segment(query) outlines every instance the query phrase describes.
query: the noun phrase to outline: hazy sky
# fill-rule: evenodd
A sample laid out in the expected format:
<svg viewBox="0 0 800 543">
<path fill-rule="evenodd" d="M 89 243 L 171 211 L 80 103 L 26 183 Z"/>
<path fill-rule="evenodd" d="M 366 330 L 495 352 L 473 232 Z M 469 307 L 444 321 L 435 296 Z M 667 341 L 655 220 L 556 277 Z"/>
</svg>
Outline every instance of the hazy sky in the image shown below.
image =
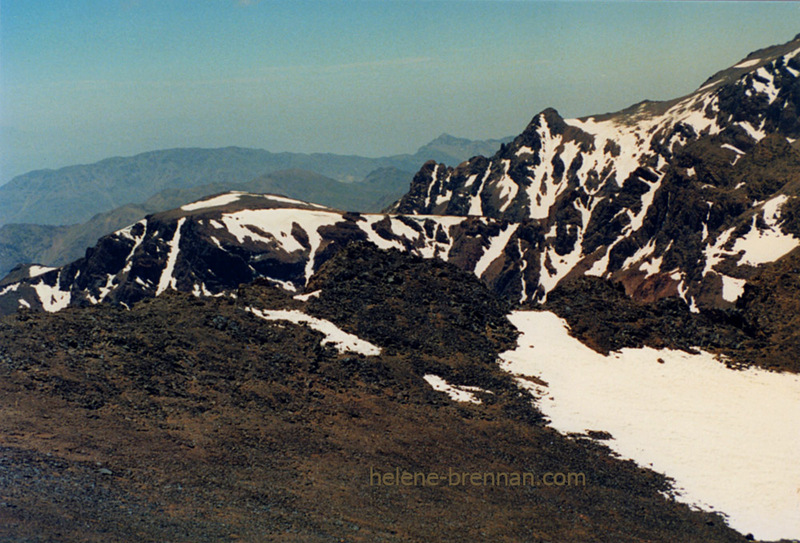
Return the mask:
<svg viewBox="0 0 800 543">
<path fill-rule="evenodd" d="M 278 151 L 329 152 L 375 156 L 410 152 L 444 132 L 475 139 L 519 134 L 535 113 L 551 105 L 567 116 L 580 116 L 620 109 L 643 99 L 669 99 L 695 90 L 708 77 L 759 48 L 791 40 L 800 30 L 800 4 L 787 2 L 659 2 L 416 0 L 351 1 L 259 0 L 0 0 L 0 183 L 23 171 L 86 162 L 162 148 L 244 146 Z"/>
</svg>

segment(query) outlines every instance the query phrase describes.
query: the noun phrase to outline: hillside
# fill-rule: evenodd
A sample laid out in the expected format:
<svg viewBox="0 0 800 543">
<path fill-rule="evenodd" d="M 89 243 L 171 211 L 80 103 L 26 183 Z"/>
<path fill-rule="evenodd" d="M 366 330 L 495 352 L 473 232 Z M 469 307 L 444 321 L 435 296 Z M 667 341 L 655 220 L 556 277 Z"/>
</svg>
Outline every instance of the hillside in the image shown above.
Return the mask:
<svg viewBox="0 0 800 543">
<path fill-rule="evenodd" d="M 130 311 L 107 304 L 49 314 L 23 312 L 0 321 L 0 385 L 5 402 L 0 407 L 0 444 L 2 448 L 0 537 L 19 542 L 35 534 L 48 534 L 44 540 L 151 541 L 162 540 L 387 541 L 664 541 L 739 542 L 747 539 L 726 527 L 721 516 L 699 512 L 666 498 L 667 480 L 659 475 L 612 457 L 604 447 L 564 436 L 545 426 L 525 394 L 493 362 L 499 351 L 512 346 L 517 333 L 505 318 L 506 307 L 473 276 L 448 264 L 359 245 L 342 252 L 322 266 L 310 281 L 322 293 L 303 302 L 263 283 L 240 288 L 234 297 L 204 298 L 173 292 L 134 305 Z M 416 473 L 483 472 L 571 473 L 585 476 L 585 484 L 512 486 L 475 484 L 395 485 L 384 474 L 398 469 Z M 381 350 L 369 354 L 338 331 L 332 338 L 280 316 L 263 318 L 280 309 L 327 320 Z M 430 386 L 438 378 L 478 399 L 457 401 Z"/>
<path fill-rule="evenodd" d="M 408 187 L 410 174 L 394 168 L 383 168 L 370 173 L 363 181 L 346 184 L 305 170 L 286 170 L 271 173 L 244 183 L 220 183 L 179 189 L 173 188 L 162 190 L 141 204 L 129 204 L 96 215 L 84 223 L 67 226 L 50 226 L 31 224 L 11 224 L 0 226 L 0 276 L 7 275 L 16 265 L 34 263 L 47 266 L 61 266 L 79 258 L 103 236 L 137 222 L 149 214 L 165 211 L 211 195 L 233 190 L 272 193 L 294 198 L 302 198 L 328 206 L 355 211 L 372 212 L 379 211 L 404 194 Z"/>
</svg>

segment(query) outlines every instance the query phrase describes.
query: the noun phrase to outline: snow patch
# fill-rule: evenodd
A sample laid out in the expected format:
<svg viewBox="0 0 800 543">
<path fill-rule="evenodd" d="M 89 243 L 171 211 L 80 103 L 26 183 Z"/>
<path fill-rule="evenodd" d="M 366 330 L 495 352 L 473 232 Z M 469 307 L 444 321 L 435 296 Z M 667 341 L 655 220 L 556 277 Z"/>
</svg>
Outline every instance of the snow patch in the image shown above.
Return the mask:
<svg viewBox="0 0 800 543">
<path fill-rule="evenodd" d="M 730 229 L 723 231 L 717 238 L 714 244 L 707 244 L 703 251 L 705 258 L 705 265 L 702 276 L 704 276 L 711 271 L 716 264 L 722 261 L 724 256 L 731 255 L 734 253 L 724 250 L 723 247 L 728 241 L 735 228 L 730 228 Z"/>
<path fill-rule="evenodd" d="M 478 387 L 470 386 L 449 385 L 445 380 L 438 376 L 431 374 L 423 376 L 425 380 L 434 390 L 446 393 L 452 400 L 459 402 L 466 402 L 478 404 L 482 403 L 480 399 L 475 396 L 475 392 L 488 392 Z"/>
<path fill-rule="evenodd" d="M 741 155 L 746 154 L 741 150 L 730 144 L 723 144 L 720 148 L 727 149 L 733 151 L 738 154 Z"/>
<path fill-rule="evenodd" d="M 238 192 L 231 192 L 211 198 L 207 200 L 203 200 L 181 206 L 180 210 L 188 211 L 192 211 L 226 205 L 238 201 L 239 199 L 244 193 Z"/>
<path fill-rule="evenodd" d="M 702 92 L 702 91 L 710 89 L 715 86 L 723 82 L 723 80 L 719 79 L 721 80 L 716 80 L 706 84 L 699 88 L 697 92 Z"/>
<path fill-rule="evenodd" d="M 282 196 L 271 194 L 261 194 L 257 195 L 253 194 L 243 193 L 243 195 L 255 196 L 259 196 L 269 200 L 285 203 L 294 204 L 299 204 L 314 207 L 320 209 L 331 209 L 326 206 L 314 203 L 299 200 Z"/>
<path fill-rule="evenodd" d="M 478 189 L 474 195 L 470 199 L 470 208 L 466 215 L 477 216 L 481 216 L 483 215 L 481 198 L 480 195 L 483 189 L 484 185 L 490 174 L 491 171 L 488 167 L 486 171 L 482 178 Z"/>
<path fill-rule="evenodd" d="M 43 282 L 31 285 L 35 291 L 45 311 L 50 312 L 56 312 L 67 307 L 71 299 L 71 293 L 68 291 L 62 291 L 59 287 L 61 273 L 59 272 L 56 282 L 56 286 L 52 287 Z"/>
<path fill-rule="evenodd" d="M 0 296 L 2 296 L 8 293 L 9 292 L 17 291 L 21 283 L 16 283 L 9 285 L 4 288 L 0 291 Z"/>
<path fill-rule="evenodd" d="M 800 54 L 800 48 L 797 49 L 785 55 L 784 56 L 785 61 L 787 62 L 799 54 Z"/>
<path fill-rule="evenodd" d="M 681 501 L 701 506 L 705 503 L 728 516 L 730 526 L 743 533 L 751 532 L 760 540 L 795 539 L 800 533 L 800 466 L 796 459 L 800 444 L 800 375 L 751 369 L 743 371 L 730 370 L 708 353 L 692 354 L 672 350 L 628 349 L 604 357 L 569 336 L 567 323 L 550 312 L 515 311 L 508 318 L 522 332 L 516 349 L 501 354 L 501 367 L 517 377 L 533 377 L 548 383 L 543 394 L 527 386 L 553 427 L 563 433 L 583 433 L 590 429 L 608 431 L 614 438 L 605 443 L 622 456 L 674 478 Z"/>
<path fill-rule="evenodd" d="M 370 343 L 340 329 L 332 322 L 310 316 L 300 311 L 294 310 L 262 310 L 248 306 L 244 309 L 263 319 L 272 321 L 277 320 L 283 320 L 292 322 L 296 324 L 304 324 L 314 330 L 321 332 L 325 337 L 322 341 L 322 345 L 332 343 L 340 353 L 350 352 L 370 356 L 378 356 L 381 352 L 380 348 Z"/>
<path fill-rule="evenodd" d="M 601 258 L 594 262 L 591 268 L 586 271 L 584 275 L 601 277 L 607 272 L 611 250 L 616 243 L 615 241 L 613 244 L 606 249 L 605 254 Z"/>
<path fill-rule="evenodd" d="M 784 234 L 776 225 L 764 230 L 759 230 L 756 224 L 756 217 L 754 216 L 751 228 L 745 235 L 737 239 L 730 253 L 734 254 L 745 251 L 739 263 L 755 266 L 777 260 L 800 245 L 800 240 L 789 234 Z"/>
<path fill-rule="evenodd" d="M 304 294 L 298 294 L 294 296 L 293 295 L 293 299 L 301 301 L 306 302 L 312 298 L 320 297 L 319 296 L 322 290 L 318 290 Z"/>
<path fill-rule="evenodd" d="M 496 193 L 499 201 L 503 202 L 499 210 L 502 213 L 510 206 L 518 192 L 519 187 L 508 174 L 508 172 L 510 165 L 510 160 L 503 160 L 504 173 L 496 184 Z"/>
<path fill-rule="evenodd" d="M 766 133 L 762 130 L 754 128 L 748 121 L 743 121 L 737 124 L 746 131 L 750 137 L 757 141 L 759 141 L 765 137 Z M 763 127 L 763 121 L 762 124 Z"/>
<path fill-rule="evenodd" d="M 296 292 L 297 288 L 292 282 L 288 281 L 284 281 L 276 278 L 266 277 L 267 280 L 275 284 L 281 288 L 287 291 L 292 292 Z"/>
<path fill-rule="evenodd" d="M 750 60 L 746 60 L 732 67 L 735 68 L 747 68 L 752 67 L 762 62 L 762 59 L 754 59 Z"/>
<path fill-rule="evenodd" d="M 490 245 L 485 250 L 481 257 L 475 265 L 474 272 L 476 276 L 481 277 L 486 270 L 500 255 L 519 226 L 519 223 L 510 224 L 497 236 L 490 240 Z"/>
<path fill-rule="evenodd" d="M 206 288 L 204 283 L 200 284 L 194 284 L 192 294 L 196 297 L 210 297 L 214 295 Z"/>
<path fill-rule="evenodd" d="M 763 216 L 764 220 L 769 226 L 773 227 L 777 225 L 781 217 L 780 212 L 781 207 L 790 199 L 784 194 L 775 197 L 767 201 L 763 205 Z"/>
<path fill-rule="evenodd" d="M 309 255 L 305 270 L 305 279 L 308 280 L 313 272 L 316 251 L 321 243 L 321 237 L 317 230 L 323 226 L 331 226 L 343 220 L 340 213 L 332 211 L 303 210 L 286 208 L 276 208 L 272 209 L 244 210 L 233 213 L 223 214 L 220 218 L 226 229 L 241 243 L 249 240 L 266 244 L 277 244 L 288 253 L 307 250 Z M 292 229 L 295 222 L 307 233 L 310 249 L 303 246 L 292 234 Z M 258 229 L 259 233 L 248 227 L 254 227 Z"/>
<path fill-rule="evenodd" d="M 427 188 L 427 193 L 426 198 L 425 205 L 427 208 L 430 204 L 432 196 L 432 190 L 435 184 L 436 184 L 439 167 L 440 165 L 436 164 L 431 174 L 431 180 Z"/>
<path fill-rule="evenodd" d="M 624 270 L 637 263 L 637 262 L 641 262 L 643 266 L 646 260 L 646 259 L 652 255 L 655 250 L 655 240 L 651 238 L 646 245 L 640 248 L 631 256 L 625 260 L 620 269 Z"/>
<path fill-rule="evenodd" d="M 49 267 L 37 265 L 31 265 L 28 272 L 29 274 L 29 278 L 33 278 L 44 274 L 56 269 L 58 268 L 53 267 Z"/>
<path fill-rule="evenodd" d="M 751 84 L 754 91 L 758 93 L 767 95 L 770 105 L 777 97 L 779 92 L 774 83 L 774 76 L 763 67 L 754 72 L 756 75 L 766 80 L 766 84 L 753 78 L 752 84 Z"/>
<path fill-rule="evenodd" d="M 743 294 L 746 281 L 747 280 L 730 277 L 721 273 L 722 282 L 723 280 L 722 295 L 723 299 L 729 302 L 735 302 Z"/>
</svg>

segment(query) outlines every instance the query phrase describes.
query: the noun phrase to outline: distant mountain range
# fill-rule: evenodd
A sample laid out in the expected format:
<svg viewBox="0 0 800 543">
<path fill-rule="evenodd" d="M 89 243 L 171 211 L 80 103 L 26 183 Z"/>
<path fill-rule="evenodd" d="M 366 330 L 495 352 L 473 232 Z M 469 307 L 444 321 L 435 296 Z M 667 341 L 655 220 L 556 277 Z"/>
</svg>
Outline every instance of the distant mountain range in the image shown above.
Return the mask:
<svg viewBox="0 0 800 543">
<path fill-rule="evenodd" d="M 395 201 L 407 191 L 414 172 L 425 162 L 432 159 L 455 163 L 478 154 L 493 152 L 508 139 L 474 141 L 443 134 L 411 155 L 374 158 L 320 154 L 271 153 L 261 150 L 235 148 L 213 149 L 179 149 L 151 152 L 129 157 L 108 159 L 94 164 L 31 172 L 16 178 L 0 188 L 0 277 L 22 262 L 61 265 L 80 257 L 99 237 L 136 222 L 148 214 L 167 210 L 212 194 L 233 190 L 274 193 L 316 202 L 341 209 L 367 212 L 378 211 Z"/>
<path fill-rule="evenodd" d="M 257 177 L 284 170 L 306 170 L 345 183 L 360 181 L 378 169 L 393 168 L 413 174 L 427 159 L 455 163 L 479 154 L 494 153 L 505 140 L 472 141 L 444 134 L 417 150 L 416 154 L 374 158 L 328 154 L 274 153 L 264 150 L 233 147 L 217 149 L 175 149 L 143 153 L 135 156 L 110 158 L 93 164 L 71 166 L 55 170 L 37 170 L 18 176 L 0 188 L 0 224 L 19 223 L 66 225 L 87 221 L 95 215 L 132 203 L 142 203 L 164 189 L 184 189 L 207 185 L 229 185 L 245 183 Z"/>
</svg>

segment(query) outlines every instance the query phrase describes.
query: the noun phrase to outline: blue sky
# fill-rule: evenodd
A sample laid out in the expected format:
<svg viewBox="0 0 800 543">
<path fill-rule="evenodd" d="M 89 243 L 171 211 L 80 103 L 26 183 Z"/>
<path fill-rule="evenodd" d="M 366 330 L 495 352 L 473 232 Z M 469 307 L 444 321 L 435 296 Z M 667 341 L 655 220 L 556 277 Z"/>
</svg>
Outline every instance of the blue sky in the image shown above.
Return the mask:
<svg viewBox="0 0 800 543">
<path fill-rule="evenodd" d="M 278 151 L 327 152 L 373 156 L 410 152 L 444 132 L 475 139 L 519 134 L 535 113 L 551 105 L 568 117 L 613 111 L 644 99 L 669 99 L 692 91 L 716 71 L 734 63 L 753 50 L 792 39 L 800 30 L 800 4 L 789 2 L 659 2 L 419 0 L 0 0 L 0 183 L 31 169 L 51 168 L 162 148 L 244 146 Z"/>
</svg>

